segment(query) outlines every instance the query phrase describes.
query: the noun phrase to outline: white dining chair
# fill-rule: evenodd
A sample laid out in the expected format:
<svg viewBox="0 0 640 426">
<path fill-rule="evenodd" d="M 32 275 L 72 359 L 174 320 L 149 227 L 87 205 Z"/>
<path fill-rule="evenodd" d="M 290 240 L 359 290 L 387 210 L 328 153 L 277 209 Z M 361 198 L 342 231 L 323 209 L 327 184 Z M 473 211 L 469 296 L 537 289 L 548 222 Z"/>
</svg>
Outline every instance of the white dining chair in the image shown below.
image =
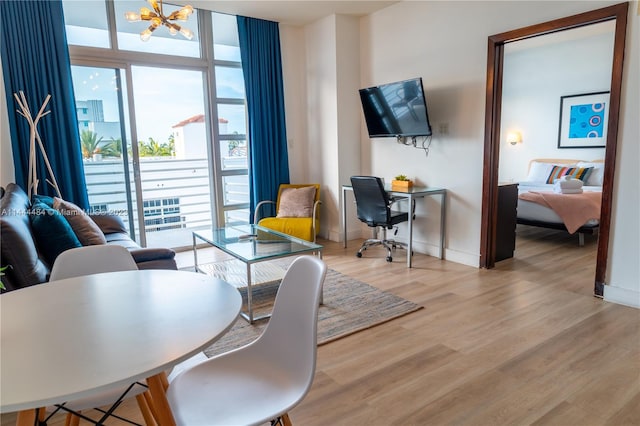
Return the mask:
<svg viewBox="0 0 640 426">
<path fill-rule="evenodd" d="M 320 297 L 327 268 L 323 260 L 310 256 L 301 256 L 292 263 L 281 282 L 269 323 L 259 338 L 250 344 L 209 359 L 178 374 L 168 386 L 167 397 L 177 424 L 187 426 L 208 425 L 252 425 L 280 419 L 286 424 L 290 424 L 288 412 L 300 402 L 310 389 L 315 373 L 317 345 L 317 319 Z"/>
<path fill-rule="evenodd" d="M 133 258 L 127 249 L 121 246 L 115 245 L 93 245 L 70 249 L 63 252 L 57 257 L 52 267 L 49 280 L 51 281 L 99 273 L 110 272 L 137 270 L 138 268 Z"/>
<path fill-rule="evenodd" d="M 137 264 L 127 249 L 117 245 L 92 245 L 66 250 L 57 257 L 51 270 L 50 281 L 58 280 L 99 273 L 138 270 Z M 152 412 L 153 408 L 150 404 L 151 399 L 146 387 L 138 383 L 134 383 L 128 388 L 117 389 L 88 398 L 70 401 L 63 404 L 64 410 L 68 412 L 66 424 L 73 425 L 78 424 L 83 411 L 89 409 L 99 409 L 98 407 L 108 406 L 117 407 L 113 404 L 125 398 L 135 397 L 147 425 L 155 425 L 155 420 Z M 47 407 L 48 412 L 55 411 L 59 407 Z M 102 411 L 104 419 L 113 413 Z"/>
</svg>

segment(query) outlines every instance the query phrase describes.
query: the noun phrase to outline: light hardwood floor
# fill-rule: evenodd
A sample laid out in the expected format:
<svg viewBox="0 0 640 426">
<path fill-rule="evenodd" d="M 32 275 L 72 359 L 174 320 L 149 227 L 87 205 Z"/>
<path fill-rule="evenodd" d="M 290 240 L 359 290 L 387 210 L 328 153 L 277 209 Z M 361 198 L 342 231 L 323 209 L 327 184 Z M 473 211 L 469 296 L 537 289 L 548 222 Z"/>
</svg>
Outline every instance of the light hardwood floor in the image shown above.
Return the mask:
<svg viewBox="0 0 640 426">
<path fill-rule="evenodd" d="M 579 247 L 576 236 L 528 227 L 519 227 L 516 258 L 499 262 L 494 270 L 483 270 L 416 254 L 413 269 L 407 269 L 400 253 L 394 263 L 387 263 L 382 252 L 370 249 L 361 260 L 354 255 L 360 242 L 351 241 L 347 250 L 338 243 L 324 241 L 324 258 L 329 267 L 420 304 L 424 309 L 392 321 L 319 347 L 316 377 L 310 393 L 290 414 L 293 425 L 527 425 L 640 425 L 640 310 L 609 303 L 592 296 L 595 265 L 596 238 L 587 236 L 585 247 Z M 119 413 L 139 418 L 135 403 L 126 402 Z M 12 424 L 12 414 L 2 417 L 2 426 Z M 181 262 L 193 262 L 189 253 L 178 256 Z M 59 417 L 50 421 L 48 425 L 63 425 Z"/>
</svg>

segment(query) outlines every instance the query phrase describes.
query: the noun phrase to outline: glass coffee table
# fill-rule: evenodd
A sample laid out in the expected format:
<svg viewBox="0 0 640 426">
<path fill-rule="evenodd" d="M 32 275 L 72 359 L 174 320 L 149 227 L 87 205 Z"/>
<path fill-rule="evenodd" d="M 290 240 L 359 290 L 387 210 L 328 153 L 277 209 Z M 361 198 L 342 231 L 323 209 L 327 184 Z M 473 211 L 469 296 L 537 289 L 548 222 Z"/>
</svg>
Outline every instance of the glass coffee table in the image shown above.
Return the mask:
<svg viewBox="0 0 640 426">
<path fill-rule="evenodd" d="M 255 225 L 238 225 L 214 229 L 193 231 L 193 247 L 195 267 L 196 271 L 207 273 L 211 272 L 198 263 L 197 250 L 197 242 L 200 240 L 230 255 L 246 265 L 247 307 L 247 312 L 241 312 L 242 316 L 250 323 L 263 318 L 268 318 L 270 314 L 254 317 L 252 301 L 252 265 L 258 263 L 296 255 L 313 254 L 322 257 L 322 246 L 311 242 Z"/>
</svg>

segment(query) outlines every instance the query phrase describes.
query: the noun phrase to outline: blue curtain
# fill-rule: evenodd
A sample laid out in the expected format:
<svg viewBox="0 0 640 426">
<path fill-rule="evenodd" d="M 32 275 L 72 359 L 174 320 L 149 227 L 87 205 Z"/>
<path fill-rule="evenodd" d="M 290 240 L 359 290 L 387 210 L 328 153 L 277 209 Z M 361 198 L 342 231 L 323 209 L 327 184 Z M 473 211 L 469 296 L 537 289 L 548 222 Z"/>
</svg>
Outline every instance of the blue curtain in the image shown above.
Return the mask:
<svg viewBox="0 0 640 426">
<path fill-rule="evenodd" d="M 18 107 L 13 94 L 23 90 L 31 112 L 34 118 L 48 94 L 53 95 L 46 109 L 51 112 L 39 121 L 38 130 L 63 198 L 68 200 L 85 209 L 89 207 L 84 176 L 69 56 L 67 45 L 62 4 L 61 0 L 46 1 L 0 1 L 0 14 L 1 54 L 14 162 L 16 183 L 26 190 L 28 182 L 28 170 L 30 129 L 26 120 L 16 111 Z M 39 181 L 38 194 L 57 195 L 45 180 L 49 176 L 42 157 L 38 154 L 37 165 L 37 174 Z"/>
<path fill-rule="evenodd" d="M 248 130 L 250 141 L 250 164 L 249 171 L 250 193 L 250 212 L 252 217 L 257 203 L 263 200 L 276 200 L 278 188 L 281 183 L 289 183 L 289 173 L 281 57 L 278 23 L 246 17 L 237 16 L 240 49 L 245 83 L 248 113 Z"/>
</svg>

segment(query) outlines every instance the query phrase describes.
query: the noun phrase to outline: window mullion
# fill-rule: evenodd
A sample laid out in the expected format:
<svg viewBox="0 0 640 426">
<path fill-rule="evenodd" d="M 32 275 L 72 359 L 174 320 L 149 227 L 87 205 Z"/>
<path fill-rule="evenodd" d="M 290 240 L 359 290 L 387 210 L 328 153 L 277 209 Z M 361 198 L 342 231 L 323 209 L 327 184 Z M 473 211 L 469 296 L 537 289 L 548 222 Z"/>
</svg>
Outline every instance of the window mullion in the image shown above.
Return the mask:
<svg viewBox="0 0 640 426">
<path fill-rule="evenodd" d="M 201 45 L 202 55 L 207 62 L 206 82 L 208 86 L 207 97 L 207 101 L 208 115 L 210 118 L 207 123 L 207 133 L 210 164 L 212 169 L 211 178 L 211 187 L 214 188 L 214 196 L 212 200 L 212 211 L 215 211 L 214 224 L 219 225 L 224 224 L 224 199 L 222 171 L 222 161 L 220 156 L 218 119 L 217 98 L 214 58 L 213 52 L 214 48 L 212 21 L 213 12 L 206 14 L 201 14 Z"/>
<path fill-rule="evenodd" d="M 115 6 L 113 0 L 107 0 L 106 2 L 107 22 L 107 26 L 109 34 L 110 45 L 113 52 L 118 50 L 117 36 L 117 32 L 115 16 Z"/>
<path fill-rule="evenodd" d="M 207 69 L 208 63 L 205 59 L 195 58 L 189 58 L 149 53 L 144 53 L 129 51 L 117 51 L 115 50 L 71 45 L 69 49 L 70 56 L 75 60 L 84 60 L 97 62 L 112 62 L 127 63 L 131 65 L 154 66 L 180 69 L 203 70 Z"/>
</svg>

